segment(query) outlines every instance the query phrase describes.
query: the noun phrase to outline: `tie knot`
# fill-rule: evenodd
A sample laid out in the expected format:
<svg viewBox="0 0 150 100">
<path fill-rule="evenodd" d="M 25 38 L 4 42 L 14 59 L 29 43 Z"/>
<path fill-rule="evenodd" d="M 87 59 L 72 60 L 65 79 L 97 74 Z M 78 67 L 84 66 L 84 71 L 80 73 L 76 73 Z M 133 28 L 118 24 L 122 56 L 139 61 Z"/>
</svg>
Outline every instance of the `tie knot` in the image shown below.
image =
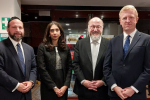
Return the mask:
<svg viewBox="0 0 150 100">
<path fill-rule="evenodd" d="M 18 42 L 17 45 L 18 46 L 20 47 L 20 44 Z"/>
<path fill-rule="evenodd" d="M 131 36 L 129 35 L 126 37 L 129 38 Z"/>
</svg>

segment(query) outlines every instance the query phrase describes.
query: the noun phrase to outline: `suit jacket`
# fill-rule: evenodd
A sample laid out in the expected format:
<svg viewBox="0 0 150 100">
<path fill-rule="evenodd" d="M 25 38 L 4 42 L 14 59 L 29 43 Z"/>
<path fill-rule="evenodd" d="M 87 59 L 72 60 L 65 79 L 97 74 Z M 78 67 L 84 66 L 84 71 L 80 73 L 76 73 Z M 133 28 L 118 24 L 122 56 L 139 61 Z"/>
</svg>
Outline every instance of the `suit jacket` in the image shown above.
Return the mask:
<svg viewBox="0 0 150 100">
<path fill-rule="evenodd" d="M 56 52 L 55 50 L 51 51 L 47 50 L 45 46 L 46 45 L 42 43 L 42 44 L 39 45 L 38 50 L 37 57 L 38 69 L 40 74 L 41 82 L 41 99 L 44 100 L 48 100 L 53 98 L 50 98 L 51 93 L 53 93 L 54 93 L 55 96 L 56 94 L 54 92 L 53 88 L 56 86 L 57 86 L 54 81 L 57 76 L 55 75 L 56 61 Z M 69 87 L 70 87 L 70 83 L 72 70 L 72 63 L 71 59 L 70 50 L 68 46 L 66 44 L 67 48 L 66 50 L 58 50 L 59 55 L 61 59 L 61 64 L 62 64 L 64 84 L 61 86 L 65 85 Z M 51 91 L 51 92 L 50 94 L 49 92 Z M 67 94 L 67 91 L 66 92 Z"/>
<path fill-rule="evenodd" d="M 8 37 L 7 39 L 0 42 L 0 96 L 1 94 L 0 100 L 21 100 L 22 93 L 17 90 L 16 89 L 13 93 L 12 91 L 17 85 L 18 82 L 22 82 L 32 80 L 35 84 L 36 78 L 36 65 L 34 53 L 33 48 L 26 44 L 22 42 L 22 46 L 24 51 L 25 59 L 26 73 L 24 76 L 22 69 L 19 58 L 15 49 L 12 43 Z M 31 100 L 31 89 L 29 92 L 25 93 L 25 96 L 27 100 Z"/>
<path fill-rule="evenodd" d="M 74 52 L 73 65 L 76 77 L 74 89 L 74 92 L 79 95 L 77 96 L 82 96 L 86 98 L 94 98 L 94 97 L 99 99 L 99 98 L 103 99 L 108 97 L 107 94 L 107 86 L 104 86 L 100 87 L 96 90 L 99 90 L 96 92 L 92 90 L 88 90 L 87 88 L 82 85 L 81 86 L 81 81 L 85 79 L 88 80 L 92 81 L 93 80 L 101 80 L 106 81 L 104 80 L 103 71 L 103 64 L 106 51 L 108 42 L 108 40 L 104 38 L 101 38 L 100 49 L 99 47 L 99 52 L 95 69 L 95 74 L 93 79 L 93 75 L 92 60 L 91 48 L 90 39 L 90 38 L 80 39 L 76 44 L 75 50 Z"/>
<path fill-rule="evenodd" d="M 150 78 L 150 37 L 149 35 L 137 31 L 134 36 L 132 41 L 130 45 L 126 55 L 124 59 L 123 56 L 123 34 L 120 35 L 110 40 L 106 55 L 106 57 L 104 63 L 104 75 L 106 80 L 109 87 L 109 95 L 112 97 L 117 97 L 117 94 L 113 91 L 110 90 L 111 87 L 115 82 L 119 87 L 124 88 L 134 86 L 138 91 L 139 89 L 139 93 L 136 93 L 129 99 L 133 100 L 133 98 L 137 100 L 137 99 L 141 99 L 140 98 L 144 100 L 146 97 L 146 85 Z"/>
</svg>

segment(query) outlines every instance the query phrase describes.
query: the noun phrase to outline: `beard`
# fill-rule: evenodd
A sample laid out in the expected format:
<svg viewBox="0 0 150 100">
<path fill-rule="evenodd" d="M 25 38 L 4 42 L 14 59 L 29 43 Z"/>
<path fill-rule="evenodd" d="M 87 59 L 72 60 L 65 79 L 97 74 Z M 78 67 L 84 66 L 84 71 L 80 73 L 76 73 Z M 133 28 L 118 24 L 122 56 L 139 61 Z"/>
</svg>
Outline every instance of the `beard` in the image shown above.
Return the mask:
<svg viewBox="0 0 150 100">
<path fill-rule="evenodd" d="M 95 41 L 95 42 L 99 40 L 101 36 L 100 34 L 96 35 L 93 35 L 91 32 L 90 36 L 93 42 Z"/>
<path fill-rule="evenodd" d="M 9 35 L 12 39 L 16 41 L 20 41 L 24 36 L 23 33 L 16 33 L 10 34 L 12 33 L 8 32 Z M 16 37 L 15 34 L 20 34 L 20 37 Z"/>
</svg>

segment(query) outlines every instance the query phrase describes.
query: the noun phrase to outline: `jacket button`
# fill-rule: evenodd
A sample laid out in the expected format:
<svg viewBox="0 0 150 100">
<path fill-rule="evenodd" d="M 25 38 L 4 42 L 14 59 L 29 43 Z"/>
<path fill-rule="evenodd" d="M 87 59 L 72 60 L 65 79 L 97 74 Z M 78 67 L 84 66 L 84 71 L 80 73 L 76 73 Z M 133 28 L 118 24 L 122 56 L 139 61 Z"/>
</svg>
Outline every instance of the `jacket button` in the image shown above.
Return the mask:
<svg viewBox="0 0 150 100">
<path fill-rule="evenodd" d="M 123 67 L 125 67 L 125 64 L 123 64 Z"/>
</svg>

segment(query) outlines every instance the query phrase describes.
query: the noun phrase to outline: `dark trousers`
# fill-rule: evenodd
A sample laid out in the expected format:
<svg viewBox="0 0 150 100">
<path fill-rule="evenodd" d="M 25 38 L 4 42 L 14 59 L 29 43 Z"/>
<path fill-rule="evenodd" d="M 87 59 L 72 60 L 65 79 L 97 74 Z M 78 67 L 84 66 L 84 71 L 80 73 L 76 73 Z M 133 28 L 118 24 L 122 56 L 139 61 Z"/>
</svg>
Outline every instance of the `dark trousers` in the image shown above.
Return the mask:
<svg viewBox="0 0 150 100">
<path fill-rule="evenodd" d="M 78 100 L 110 100 L 107 98 L 108 99 L 103 99 L 93 98 L 95 97 L 91 98 L 87 98 L 80 96 L 78 96 Z"/>
<path fill-rule="evenodd" d="M 117 97 L 110 97 L 110 100 L 123 100 L 121 98 Z M 145 100 L 143 99 L 132 99 L 134 98 L 131 99 L 130 97 L 124 100 Z"/>
<path fill-rule="evenodd" d="M 110 97 L 110 100 L 121 100 L 123 99 L 112 97 Z"/>
<path fill-rule="evenodd" d="M 78 100 L 91 100 L 86 98 L 85 98 L 78 96 Z"/>
<path fill-rule="evenodd" d="M 22 100 L 26 100 L 25 95 L 26 94 L 22 94 L 21 99 Z"/>
</svg>

